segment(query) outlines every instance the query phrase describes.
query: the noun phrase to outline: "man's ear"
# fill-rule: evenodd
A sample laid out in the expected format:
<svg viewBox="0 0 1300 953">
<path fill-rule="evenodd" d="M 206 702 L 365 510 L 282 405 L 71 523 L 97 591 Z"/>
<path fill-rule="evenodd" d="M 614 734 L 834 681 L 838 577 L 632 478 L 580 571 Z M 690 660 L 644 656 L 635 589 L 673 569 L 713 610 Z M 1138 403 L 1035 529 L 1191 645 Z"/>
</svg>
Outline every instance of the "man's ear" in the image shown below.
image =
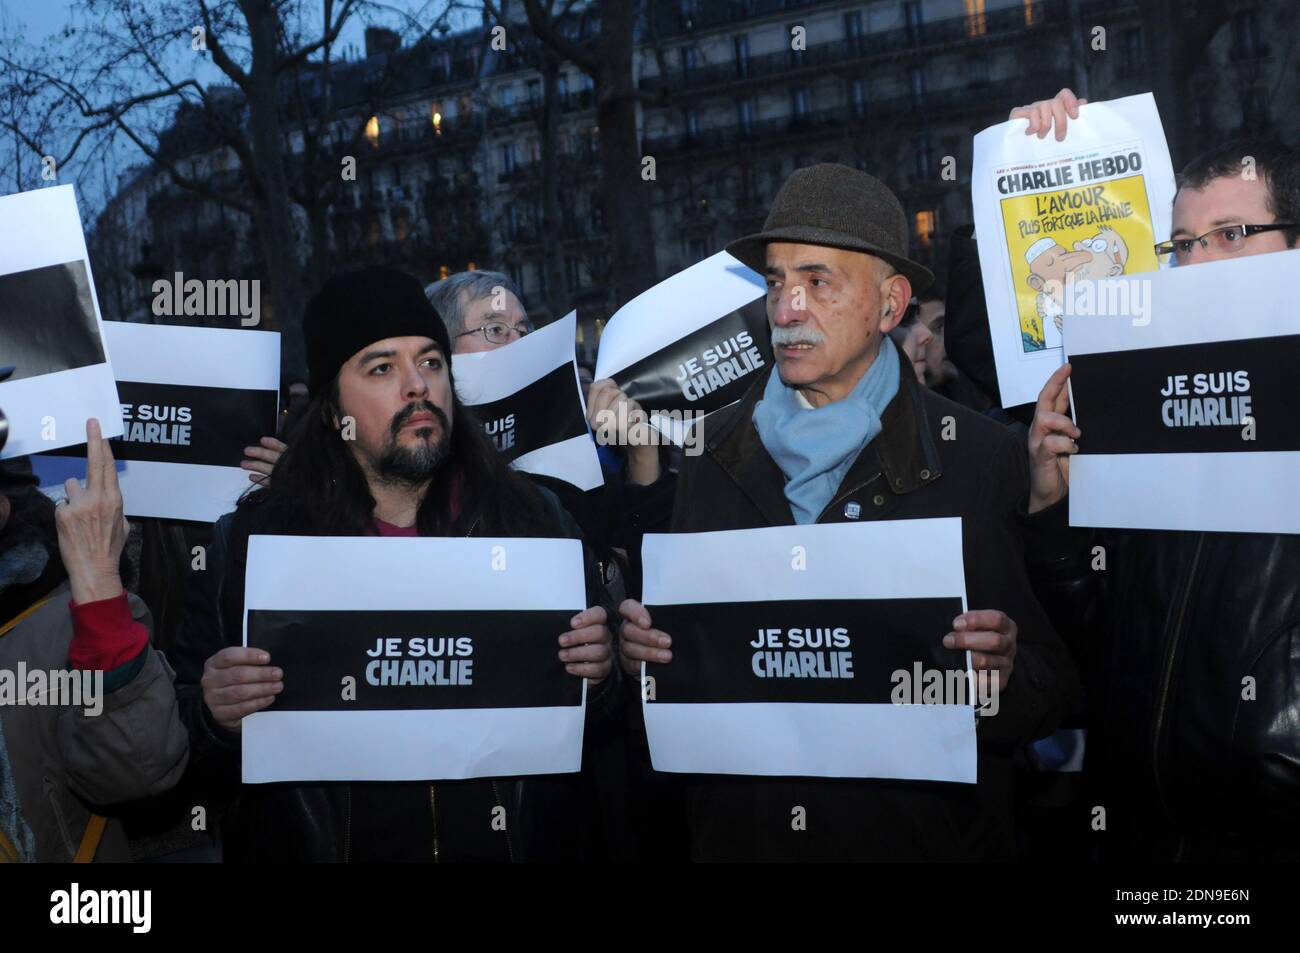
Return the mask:
<svg viewBox="0 0 1300 953">
<path fill-rule="evenodd" d="M 1027 278 L 1027 282 L 1035 291 L 1040 292 L 1043 290 L 1044 285 L 1044 281 L 1042 277 L 1036 274 L 1031 273 Z"/>
<path fill-rule="evenodd" d="M 900 273 L 886 279 L 882 299 L 882 315 L 879 329 L 881 333 L 886 333 L 898 326 L 905 314 L 912 295 L 910 281 Z"/>
</svg>

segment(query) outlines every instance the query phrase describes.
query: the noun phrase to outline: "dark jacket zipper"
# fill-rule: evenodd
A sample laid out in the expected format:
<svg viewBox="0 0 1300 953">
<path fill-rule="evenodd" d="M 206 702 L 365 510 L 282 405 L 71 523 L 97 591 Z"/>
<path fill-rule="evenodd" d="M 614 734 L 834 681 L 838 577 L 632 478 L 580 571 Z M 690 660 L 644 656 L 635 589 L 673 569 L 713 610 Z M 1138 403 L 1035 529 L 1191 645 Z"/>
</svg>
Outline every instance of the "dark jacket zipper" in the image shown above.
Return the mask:
<svg viewBox="0 0 1300 953">
<path fill-rule="evenodd" d="M 440 859 L 440 848 L 438 834 L 438 824 L 436 810 L 436 799 L 435 786 L 430 784 L 429 788 L 432 820 L 433 824 L 433 859 L 436 864 Z"/>
<path fill-rule="evenodd" d="M 1167 818 L 1172 819 L 1160 777 L 1161 740 L 1165 723 L 1168 698 L 1179 640 L 1182 633 L 1187 606 L 1193 589 L 1201 551 L 1205 537 L 1202 532 L 1198 537 L 1174 626 L 1169 639 L 1162 673 L 1152 739 L 1152 774 L 1158 796 Z M 1181 842 L 1178 850 L 1181 854 Z"/>
<path fill-rule="evenodd" d="M 349 783 L 345 789 L 345 832 L 344 855 L 344 863 L 350 862 L 350 843 L 351 821 L 351 786 Z"/>
<path fill-rule="evenodd" d="M 346 788 L 344 838 L 344 863 L 349 862 L 350 858 L 351 808 L 351 788 L 350 783 Z M 430 800 L 433 829 L 434 848 L 433 855 L 434 862 L 439 862 L 440 856 L 440 849 L 436 809 L 436 797 L 434 785 L 430 784 Z M 466 535 L 467 537 L 471 536 L 480 519 L 476 518 Z M 507 841 L 509 846 L 508 830 L 507 832 Z"/>
</svg>

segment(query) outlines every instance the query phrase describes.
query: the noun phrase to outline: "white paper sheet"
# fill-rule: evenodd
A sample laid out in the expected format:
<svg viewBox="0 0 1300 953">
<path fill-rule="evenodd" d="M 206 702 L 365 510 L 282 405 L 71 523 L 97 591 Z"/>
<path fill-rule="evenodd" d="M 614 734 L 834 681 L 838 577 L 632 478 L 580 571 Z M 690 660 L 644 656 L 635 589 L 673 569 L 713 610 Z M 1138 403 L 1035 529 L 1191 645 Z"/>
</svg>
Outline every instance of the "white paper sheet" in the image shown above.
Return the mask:
<svg viewBox="0 0 1300 953">
<path fill-rule="evenodd" d="M 725 318 L 765 294 L 764 278 L 724 251 L 720 252 L 673 275 L 634 298 L 613 315 L 602 333 L 594 379 L 610 378 L 701 330 L 716 324 L 720 326 L 716 336 L 702 346 L 729 346 L 727 340 L 739 327 Z M 687 417 L 680 408 L 661 407 L 642 398 L 642 405 L 654 427 L 680 447 L 690 427 L 709 413 L 721 408 L 716 401 L 701 400 L 702 409 L 688 408 L 693 417 Z M 767 367 L 768 360 L 755 360 L 748 344 L 728 354 L 745 380 Z M 675 363 L 684 356 L 667 358 L 663 367 L 646 369 L 652 377 L 668 380 L 677 374 Z M 752 341 L 759 330 L 751 326 L 742 340 Z M 740 351 L 750 351 L 751 358 L 740 358 Z M 738 398 L 737 388 L 731 387 L 729 392 Z M 702 364 L 695 373 L 708 371 Z"/>
<path fill-rule="evenodd" d="M 234 421 L 213 413 L 205 423 L 218 428 L 239 427 L 241 439 L 233 441 L 228 465 L 123 458 L 142 446 L 129 442 L 131 431 L 113 445 L 126 516 L 211 522 L 233 509 L 238 497 L 250 487 L 249 472 L 239 466 L 243 451 L 235 452 L 233 444 L 254 445 L 260 436 L 274 436 L 280 371 L 280 334 L 275 332 L 104 322 L 104 337 L 114 356 L 113 373 L 125 393 L 152 391 L 132 388 L 130 384 L 171 385 L 228 391 L 261 391 L 270 413 L 259 426 L 248 427 L 244 416 Z M 35 455 L 31 463 L 45 493 L 58 500 L 64 496 L 64 479 L 85 477 L 85 457 Z M 206 433 L 194 426 L 187 438 L 197 442 L 193 449 L 201 453 Z M 161 405 L 173 399 L 160 387 L 156 403 Z"/>
<path fill-rule="evenodd" d="M 565 365 L 572 367 L 573 386 L 572 403 L 564 409 L 582 416 L 585 431 L 586 408 L 577 371 L 575 347 L 576 311 L 506 346 L 488 351 L 453 355 L 453 368 L 458 394 L 465 404 L 474 407 L 497 402 L 509 403 L 509 399 L 540 378 Z M 580 437 L 576 435 L 524 453 L 511 462 L 516 469 L 561 479 L 583 490 L 590 490 L 603 485 L 603 476 L 594 441 L 587 432 Z M 552 414 L 555 408 L 533 406 L 522 400 L 508 410 L 519 417 Z"/>
<path fill-rule="evenodd" d="M 73 186 L 64 185 L 0 197 L 0 337 L 0 365 L 16 365 L 15 375 L 0 385 L 0 406 L 9 421 L 9 437 L 0 458 L 13 458 L 85 442 L 85 423 L 90 416 L 98 419 L 107 438 L 122 434 L 109 351 L 102 338 L 102 324 Z"/>
<path fill-rule="evenodd" d="M 1269 340 L 1300 334 L 1300 302 L 1295 295 L 1295 277 L 1300 271 L 1300 249 L 1170 269 L 1125 281 L 1148 283 L 1149 314 L 1136 319 L 1126 315 L 1067 324 L 1066 343 L 1070 361 L 1085 361 L 1088 356 L 1264 339 L 1256 349 L 1259 379 L 1248 378 L 1255 401 L 1250 411 L 1257 425 L 1254 434 L 1239 422 L 1222 428 L 1232 437 L 1230 452 L 1173 452 L 1087 453 L 1089 430 L 1101 426 L 1095 408 L 1098 396 L 1071 388 L 1073 409 L 1082 434 L 1079 453 L 1071 459 L 1069 503 L 1071 525 L 1177 530 L 1300 533 L 1300 449 L 1254 449 L 1275 430 L 1289 425 L 1299 405 L 1287 394 L 1296 368 Z M 1204 366 L 1176 353 L 1159 358 L 1164 362 L 1144 396 L 1115 415 L 1106 425 L 1140 427 L 1144 417 L 1161 418 L 1165 396 L 1158 390 L 1170 375 L 1231 372 L 1233 367 Z M 1275 403 L 1262 402 L 1257 392 L 1270 382 L 1286 396 Z"/>
<path fill-rule="evenodd" d="M 253 536 L 249 545 L 243 640 L 248 645 L 250 611 L 336 611 L 473 612 L 485 610 L 554 610 L 573 613 L 585 607 L 581 545 L 577 540 L 475 538 L 471 539 Z M 585 682 L 577 704 L 534 707 L 422 708 L 413 709 L 353 708 L 341 698 L 330 710 L 265 710 L 245 718 L 241 731 L 244 782 L 351 780 L 431 780 L 573 772 L 580 769 L 585 711 Z M 558 641 L 559 631 L 549 638 L 542 652 L 562 673 Z M 430 637 L 465 631 L 443 619 L 422 630 Z M 295 675 L 292 665 L 283 662 L 286 688 Z M 363 630 L 363 638 L 386 637 L 393 632 Z M 355 671 L 361 676 L 367 658 L 358 654 Z M 493 676 L 481 667 L 473 673 L 480 682 Z M 436 689 L 456 693 L 458 686 Z"/>
<path fill-rule="evenodd" d="M 595 374 L 596 379 L 609 378 L 625 367 L 761 297 L 765 292 L 765 283 L 761 276 L 724 251 L 695 264 L 655 285 L 624 305 L 610 319 L 602 332 Z"/>
</svg>

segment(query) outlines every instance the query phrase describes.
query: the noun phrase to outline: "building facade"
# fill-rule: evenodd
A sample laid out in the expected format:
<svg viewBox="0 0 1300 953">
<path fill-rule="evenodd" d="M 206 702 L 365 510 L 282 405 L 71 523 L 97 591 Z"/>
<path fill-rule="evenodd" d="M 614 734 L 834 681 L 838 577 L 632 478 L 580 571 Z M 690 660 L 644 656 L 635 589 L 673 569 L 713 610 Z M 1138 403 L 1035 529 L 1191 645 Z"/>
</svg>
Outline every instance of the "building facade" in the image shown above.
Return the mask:
<svg viewBox="0 0 1300 953">
<path fill-rule="evenodd" d="M 948 234 L 970 221 L 969 177 L 973 136 L 1018 106 L 1069 86 L 1092 99 L 1111 99 L 1153 88 L 1140 4 L 1086 0 L 659 0 L 638 31 L 633 67 L 638 91 L 643 173 L 655 185 L 651 220 L 659 271 L 664 277 L 717 251 L 731 238 L 759 229 L 778 185 L 796 168 L 819 161 L 840 161 L 876 174 L 896 190 L 908 213 L 914 255 L 943 274 Z M 596 91 L 586 73 L 561 62 L 555 84 L 554 167 L 560 193 L 559 228 L 542 229 L 545 85 L 523 14 L 507 4 L 505 34 L 494 35 L 492 22 L 402 50 L 387 31 L 368 31 L 366 56 L 338 69 L 328 143 L 338 164 L 355 159 L 355 173 L 329 211 L 329 249 L 338 264 L 378 261 L 401 265 L 428 281 L 466 268 L 491 268 L 510 273 L 539 322 L 578 307 L 580 353 L 592 357 L 603 321 L 620 303 L 609 300 L 611 257 L 600 210 Z M 251 221 L 172 184 L 158 171 L 140 168 L 127 177 L 97 223 L 91 246 L 101 303 L 111 318 L 150 319 L 141 287 L 154 274 L 261 278 Z M 1300 130 L 1300 57 L 1285 0 L 1235 2 L 1188 82 L 1197 134 L 1206 144 L 1242 131 L 1274 131 L 1294 143 Z M 237 176 L 233 156 L 185 130 L 186 117 L 178 115 L 172 150 L 197 176 Z M 565 33 L 588 44 L 598 30 L 598 4 L 587 3 L 570 16 Z M 290 149 L 301 153 L 304 138 L 294 133 Z"/>
</svg>

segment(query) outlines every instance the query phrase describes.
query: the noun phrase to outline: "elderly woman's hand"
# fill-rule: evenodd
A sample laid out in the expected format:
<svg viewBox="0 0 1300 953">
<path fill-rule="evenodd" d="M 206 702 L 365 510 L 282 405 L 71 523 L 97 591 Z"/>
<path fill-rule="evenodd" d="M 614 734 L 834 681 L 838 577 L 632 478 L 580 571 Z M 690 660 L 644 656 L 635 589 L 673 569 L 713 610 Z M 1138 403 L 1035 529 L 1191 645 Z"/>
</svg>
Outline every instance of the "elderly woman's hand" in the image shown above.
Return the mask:
<svg viewBox="0 0 1300 953">
<path fill-rule="evenodd" d="M 60 553 L 68 574 L 73 602 L 81 604 L 117 597 L 124 591 L 118 567 L 129 529 L 123 514 L 123 502 L 112 452 L 97 420 L 92 418 L 87 421 L 87 474 L 85 487 L 73 477 L 65 482 L 66 499 L 57 506 L 55 516 Z"/>
</svg>

